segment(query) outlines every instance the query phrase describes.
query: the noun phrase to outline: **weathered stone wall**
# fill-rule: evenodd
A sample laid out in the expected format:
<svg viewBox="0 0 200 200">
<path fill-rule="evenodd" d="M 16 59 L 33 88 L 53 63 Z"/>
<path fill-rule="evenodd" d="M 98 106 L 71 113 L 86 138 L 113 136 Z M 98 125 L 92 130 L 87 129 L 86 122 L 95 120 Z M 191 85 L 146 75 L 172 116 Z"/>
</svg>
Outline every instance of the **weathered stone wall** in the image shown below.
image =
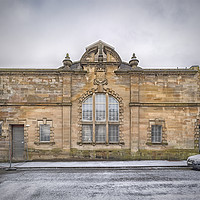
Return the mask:
<svg viewBox="0 0 200 200">
<path fill-rule="evenodd" d="M 10 73 L 6 72 L 2 73 L 0 80 L 0 92 L 1 96 L 0 100 L 1 106 L 0 119 L 4 121 L 3 128 L 3 135 L 0 139 L 1 160 L 7 160 L 8 154 L 10 125 L 15 124 L 24 124 L 25 130 L 25 139 L 28 143 L 29 159 L 166 159 L 175 158 L 180 159 L 198 151 L 194 147 L 194 141 L 195 125 L 199 110 L 198 104 L 199 100 L 199 86 L 198 73 L 190 74 L 185 73 L 169 74 L 165 74 L 131 73 L 115 73 L 119 67 L 112 65 L 107 65 L 106 75 L 107 83 L 102 87 L 106 90 L 110 90 L 116 94 L 122 99 L 121 110 L 123 118 L 121 122 L 121 136 L 123 140 L 123 144 L 98 144 L 94 145 L 90 144 L 79 144 L 81 120 L 80 98 L 89 91 L 94 90 L 98 90 L 98 85 L 94 85 L 95 73 L 95 65 L 85 67 L 83 71 L 73 73 L 53 71 L 48 73 L 32 72 L 16 72 Z M 149 143 L 149 122 L 152 121 L 160 120 L 164 125 L 164 134 L 165 143 L 158 145 Z M 38 138 L 39 134 L 38 122 L 46 119 L 52 124 L 51 131 L 51 142 L 48 144 L 40 143 Z M 25 126 L 30 124 L 30 128 Z"/>
<path fill-rule="evenodd" d="M 12 103 L 48 103 L 46 102 L 53 103 L 61 103 L 62 101 L 62 77 L 57 75 L 57 74 L 39 73 L 30 73 L 25 73 L 21 72 L 17 73 L 18 72 L 12 73 L 4 72 L 4 74 L 1 78 L 0 87 L 0 92 L 2 96 L 1 101 L 1 102 Z"/>
<path fill-rule="evenodd" d="M 182 74 L 176 73 L 178 74 L 172 74 L 168 73 L 170 74 L 145 74 L 140 76 L 140 86 L 139 90 L 140 90 L 139 94 L 140 94 L 139 98 L 140 102 L 145 103 L 171 103 L 175 102 L 184 103 L 193 103 L 197 102 L 198 86 L 198 81 L 197 74 L 195 75 L 191 75 L 186 73 Z"/>
<path fill-rule="evenodd" d="M 140 145 L 140 149 L 160 149 L 164 150 L 169 148 L 170 149 L 194 149 L 194 126 L 196 119 L 198 111 L 198 109 L 193 107 L 189 108 L 181 107 L 143 107 L 139 109 L 140 115 L 139 123 Z M 149 134 L 148 128 L 150 128 L 149 123 L 150 120 L 161 120 L 163 121 L 163 125 L 166 130 L 165 131 L 166 143 L 168 144 L 162 145 L 157 145 L 147 144 L 148 140 L 148 132 Z"/>
<path fill-rule="evenodd" d="M 195 123 L 199 114 L 199 107 L 197 103 L 199 102 L 199 84 L 198 73 L 182 72 L 164 71 L 158 73 L 151 71 L 153 72 L 149 72 L 133 74 L 131 78 L 131 119 L 131 124 L 132 128 L 131 135 L 136 140 L 131 140 L 132 147 L 131 148 L 132 152 L 135 152 L 143 150 L 148 151 L 164 151 L 174 149 L 194 149 L 194 143 Z M 165 142 L 161 144 L 151 144 L 150 137 L 150 122 L 158 121 L 162 122 L 164 134 L 163 138 Z"/>
<path fill-rule="evenodd" d="M 14 125 L 20 124 L 24 125 L 24 129 L 25 151 L 28 148 L 29 159 L 44 159 L 63 158 L 69 157 L 70 145 L 70 127 L 71 83 L 71 75 L 67 73 L 43 72 L 15 72 L 9 73 L 4 71 L 0 79 L 0 86 L 1 96 L 0 101 L 1 105 L 0 110 L 0 119 L 3 120 L 3 131 L 2 136 L 0 139 L 1 160 L 8 160 L 9 135 L 11 134 L 11 126 Z M 51 136 L 50 143 L 39 143 L 39 122 L 41 123 L 46 119 L 50 125 L 51 123 Z M 56 152 L 65 152 L 62 154 L 56 154 Z M 51 152 L 47 154 L 48 150 Z"/>
<path fill-rule="evenodd" d="M 10 125 L 15 124 L 23 124 L 25 128 L 25 138 L 28 142 L 29 159 L 153 159 L 182 158 L 197 151 L 194 147 L 194 131 L 196 120 L 199 114 L 199 86 L 198 73 L 189 74 L 185 73 L 164 74 L 156 73 L 152 74 L 136 72 L 131 74 L 127 73 L 115 73 L 119 68 L 114 65 L 107 65 L 106 76 L 107 84 L 103 85 L 103 89 L 112 91 L 122 99 L 121 110 L 123 118 L 121 121 L 121 136 L 123 140 L 123 144 L 98 144 L 94 145 L 90 144 L 79 144 L 81 120 L 80 98 L 89 91 L 94 90 L 98 90 L 98 85 L 94 85 L 95 73 L 95 65 L 85 67 L 83 71 L 71 73 L 54 71 L 41 73 L 39 72 L 3 72 L 0 81 L 0 92 L 1 96 L 0 100 L 1 106 L 0 119 L 4 121 L 3 128 L 3 135 L 0 139 L 0 143 L 1 159 L 5 161 L 8 157 L 8 148 Z M 149 122 L 159 120 L 165 125 L 164 135 L 165 143 L 158 145 L 149 143 Z M 52 124 L 51 131 L 51 142 L 48 144 L 43 144 L 38 141 L 39 133 L 38 122 L 46 119 Z M 25 126 L 30 124 L 30 128 Z M 181 149 L 184 153 L 181 155 Z"/>
</svg>

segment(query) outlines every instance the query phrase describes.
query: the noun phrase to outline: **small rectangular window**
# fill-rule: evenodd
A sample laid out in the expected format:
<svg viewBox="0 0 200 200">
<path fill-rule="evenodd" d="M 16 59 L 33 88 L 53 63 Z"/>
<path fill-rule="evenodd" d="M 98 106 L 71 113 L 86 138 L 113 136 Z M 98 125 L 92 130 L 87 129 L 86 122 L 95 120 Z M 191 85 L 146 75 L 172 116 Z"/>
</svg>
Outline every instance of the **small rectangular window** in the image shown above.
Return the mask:
<svg viewBox="0 0 200 200">
<path fill-rule="evenodd" d="M 119 125 L 109 125 L 109 141 L 110 143 L 114 143 L 119 141 Z"/>
<path fill-rule="evenodd" d="M 152 125 L 151 128 L 151 135 L 152 143 L 161 143 L 162 141 L 162 125 Z"/>
<path fill-rule="evenodd" d="M 82 128 L 82 138 L 83 142 L 92 142 L 93 138 L 93 126 L 91 125 L 83 125 Z"/>
<path fill-rule="evenodd" d="M 96 125 L 95 128 L 95 138 L 96 142 L 105 142 L 106 140 L 106 125 Z"/>
<path fill-rule="evenodd" d="M 40 124 L 40 141 L 43 142 L 49 142 L 50 140 L 50 125 L 46 124 Z"/>
</svg>

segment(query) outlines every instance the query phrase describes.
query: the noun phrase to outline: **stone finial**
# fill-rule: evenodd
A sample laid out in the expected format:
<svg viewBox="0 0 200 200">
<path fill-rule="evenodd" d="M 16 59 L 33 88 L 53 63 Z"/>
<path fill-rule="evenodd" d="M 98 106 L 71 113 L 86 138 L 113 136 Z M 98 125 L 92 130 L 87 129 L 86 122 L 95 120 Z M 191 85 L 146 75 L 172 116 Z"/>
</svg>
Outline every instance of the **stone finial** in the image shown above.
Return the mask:
<svg viewBox="0 0 200 200">
<path fill-rule="evenodd" d="M 139 61 L 135 55 L 135 53 L 133 53 L 133 54 L 130 61 L 129 62 L 129 63 L 132 68 L 136 68 L 139 62 Z"/>
<path fill-rule="evenodd" d="M 63 61 L 64 69 L 69 70 L 72 64 L 72 61 L 71 61 L 68 53 L 67 52 L 65 59 Z"/>
</svg>

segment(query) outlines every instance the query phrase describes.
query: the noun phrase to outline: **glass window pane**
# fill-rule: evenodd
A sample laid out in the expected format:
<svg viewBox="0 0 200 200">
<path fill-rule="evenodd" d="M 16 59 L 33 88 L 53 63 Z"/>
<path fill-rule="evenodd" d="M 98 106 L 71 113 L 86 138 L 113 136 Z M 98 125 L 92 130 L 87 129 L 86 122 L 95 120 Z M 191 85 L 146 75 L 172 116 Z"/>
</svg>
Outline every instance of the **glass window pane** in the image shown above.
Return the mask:
<svg viewBox="0 0 200 200">
<path fill-rule="evenodd" d="M 114 142 L 118 142 L 119 140 L 119 125 L 109 125 L 109 141 L 110 143 Z"/>
<path fill-rule="evenodd" d="M 50 141 L 50 125 L 40 125 L 40 141 Z"/>
<path fill-rule="evenodd" d="M 105 142 L 106 140 L 106 125 L 96 125 L 95 128 L 95 138 L 96 142 Z"/>
<path fill-rule="evenodd" d="M 82 120 L 85 121 L 92 121 L 92 115 L 93 103 L 92 96 L 90 97 L 85 101 L 83 102 L 82 107 Z"/>
<path fill-rule="evenodd" d="M 109 121 L 118 121 L 119 119 L 119 105 L 118 101 L 111 96 L 109 96 L 109 107 L 108 105 L 109 111 Z"/>
<path fill-rule="evenodd" d="M 93 138 L 93 126 L 91 125 L 83 125 L 82 128 L 82 138 L 83 142 L 92 142 Z"/>
<path fill-rule="evenodd" d="M 162 125 L 152 125 L 151 128 L 152 142 L 155 143 L 161 143 L 162 141 Z"/>
<path fill-rule="evenodd" d="M 106 95 L 104 94 L 97 94 L 95 97 L 95 115 L 96 121 L 105 121 L 106 119 Z"/>
</svg>

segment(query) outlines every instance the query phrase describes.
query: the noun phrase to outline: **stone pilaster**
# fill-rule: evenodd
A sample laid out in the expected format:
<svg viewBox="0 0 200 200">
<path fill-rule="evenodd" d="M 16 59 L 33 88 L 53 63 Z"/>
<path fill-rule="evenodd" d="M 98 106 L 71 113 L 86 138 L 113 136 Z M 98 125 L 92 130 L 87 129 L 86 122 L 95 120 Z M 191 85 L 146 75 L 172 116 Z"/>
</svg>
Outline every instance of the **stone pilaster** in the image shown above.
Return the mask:
<svg viewBox="0 0 200 200">
<path fill-rule="evenodd" d="M 71 141 L 71 74 L 69 73 L 63 73 L 63 104 L 62 111 L 63 109 L 62 116 L 62 146 L 64 150 L 70 151 Z"/>
<path fill-rule="evenodd" d="M 131 102 L 138 103 L 139 101 L 139 89 L 140 91 L 139 86 L 139 84 L 140 78 L 138 74 L 134 75 L 132 75 L 131 78 L 131 84 L 130 82 L 131 86 Z"/>
<path fill-rule="evenodd" d="M 133 107 L 129 108 L 131 109 L 131 134 L 130 136 L 131 152 L 137 152 L 139 149 L 140 131 L 139 122 L 139 117 L 140 119 L 139 115 L 140 109 L 139 107 Z"/>
</svg>

